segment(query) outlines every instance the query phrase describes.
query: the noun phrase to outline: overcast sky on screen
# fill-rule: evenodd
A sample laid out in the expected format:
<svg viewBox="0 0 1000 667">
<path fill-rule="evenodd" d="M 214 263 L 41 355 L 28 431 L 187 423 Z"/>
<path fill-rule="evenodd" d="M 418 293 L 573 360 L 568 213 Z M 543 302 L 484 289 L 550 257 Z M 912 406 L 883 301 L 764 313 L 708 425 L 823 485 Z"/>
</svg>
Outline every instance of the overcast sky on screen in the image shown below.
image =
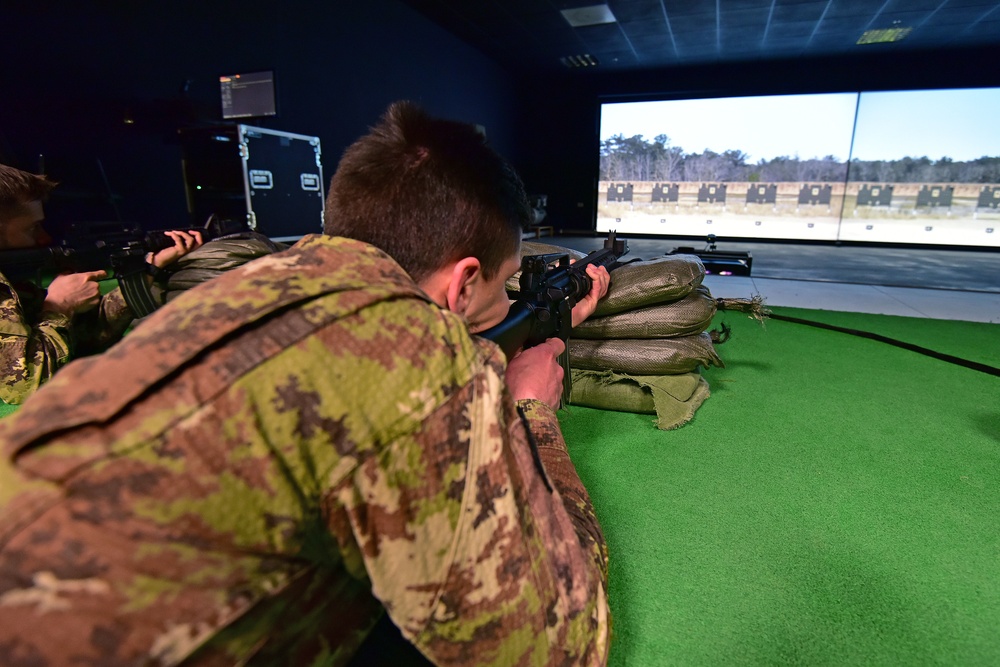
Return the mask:
<svg viewBox="0 0 1000 667">
<path fill-rule="evenodd" d="M 649 142 L 661 133 L 670 137 L 669 145 L 679 147 L 686 153 L 700 153 L 706 149 L 720 153 L 727 150 L 740 150 L 748 154 L 750 163 L 782 156 L 810 159 L 831 155 L 841 162 L 850 154 L 856 109 L 859 115 L 853 157 L 865 160 L 893 160 L 908 156 L 970 160 L 987 155 L 1000 157 L 1000 88 L 932 91 L 862 93 L 859 101 L 856 93 L 677 100 L 604 104 L 602 108 L 600 137 L 603 141 L 618 133 L 626 137 L 641 135 Z"/>
</svg>

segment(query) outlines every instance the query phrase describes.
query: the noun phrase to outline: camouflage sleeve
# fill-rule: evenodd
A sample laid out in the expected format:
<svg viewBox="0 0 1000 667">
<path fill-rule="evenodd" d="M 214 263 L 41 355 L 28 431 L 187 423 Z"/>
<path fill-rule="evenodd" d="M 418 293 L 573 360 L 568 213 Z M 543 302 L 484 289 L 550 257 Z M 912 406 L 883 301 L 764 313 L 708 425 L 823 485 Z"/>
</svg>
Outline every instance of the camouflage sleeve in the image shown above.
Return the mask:
<svg viewBox="0 0 1000 667">
<path fill-rule="evenodd" d="M 571 460 L 554 411 L 545 403 L 535 400 L 518 401 L 519 413 L 531 434 L 529 441 L 536 446 L 544 472 L 563 500 L 564 505 L 572 520 L 581 543 L 587 547 L 606 581 L 608 562 L 607 546 L 590 498 Z"/>
<path fill-rule="evenodd" d="M 70 318 L 62 314 L 43 311 L 38 322 L 32 323 L 27 320 L 13 289 L 5 281 L 0 281 L 0 368 L 3 374 L 3 381 L 0 385 L 0 399 L 9 404 L 19 404 L 32 394 L 62 366 L 70 360 L 73 340 L 70 327 Z"/>
<path fill-rule="evenodd" d="M 356 541 L 374 592 L 405 637 L 436 664 L 461 666 L 490 664 L 605 665 L 608 656 L 609 628 L 605 573 L 588 544 L 582 543 L 567 507 L 576 507 L 578 499 L 563 499 L 540 470 L 521 418 L 503 383 L 504 364 L 495 357 L 422 422 L 417 432 L 393 442 L 380 456 L 367 458 L 336 492 L 338 504 L 345 508 L 350 528 L 333 526 L 340 542 Z"/>
<path fill-rule="evenodd" d="M 119 286 L 104 294 L 96 309 L 77 315 L 74 321 L 74 330 L 78 342 L 76 352 L 79 357 L 102 352 L 120 340 L 134 320 L 134 315 L 126 302 Z"/>
</svg>

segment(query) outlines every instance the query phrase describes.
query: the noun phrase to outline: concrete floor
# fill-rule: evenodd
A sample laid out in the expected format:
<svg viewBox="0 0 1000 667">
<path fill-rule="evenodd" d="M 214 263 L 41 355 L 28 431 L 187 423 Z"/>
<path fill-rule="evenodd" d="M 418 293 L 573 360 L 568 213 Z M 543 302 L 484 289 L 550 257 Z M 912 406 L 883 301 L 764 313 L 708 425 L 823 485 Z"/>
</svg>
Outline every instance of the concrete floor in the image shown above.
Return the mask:
<svg viewBox="0 0 1000 667">
<path fill-rule="evenodd" d="M 818 245 L 756 242 L 718 242 L 717 250 L 749 252 L 753 257 L 751 277 L 706 275 L 705 283 L 716 297 L 746 297 L 759 293 L 770 305 L 983 322 L 1000 323 L 1000 252 L 995 251 Z M 704 249 L 706 243 L 687 239 L 629 238 L 630 257 L 648 259 L 682 246 Z M 587 252 L 602 247 L 603 237 L 587 235 L 558 235 L 530 239 Z"/>
</svg>

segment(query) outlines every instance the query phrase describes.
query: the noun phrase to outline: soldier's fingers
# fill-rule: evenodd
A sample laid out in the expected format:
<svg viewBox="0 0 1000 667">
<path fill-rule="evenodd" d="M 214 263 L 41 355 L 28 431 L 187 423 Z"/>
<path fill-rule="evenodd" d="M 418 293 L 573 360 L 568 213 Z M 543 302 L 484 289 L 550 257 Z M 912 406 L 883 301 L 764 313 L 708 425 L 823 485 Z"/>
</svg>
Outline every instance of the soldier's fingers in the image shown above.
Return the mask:
<svg viewBox="0 0 1000 667">
<path fill-rule="evenodd" d="M 542 345 L 548 346 L 554 357 L 558 357 L 566 348 L 564 341 L 558 338 L 553 337 L 546 340 Z"/>
<path fill-rule="evenodd" d="M 609 282 L 610 276 L 608 269 L 606 267 L 590 265 L 587 269 L 588 274 L 593 280 L 597 281 L 602 285 Z"/>
<path fill-rule="evenodd" d="M 180 249 L 186 249 L 190 247 L 192 240 L 191 236 L 184 232 L 174 230 L 165 233 L 174 239 L 176 247 Z"/>
</svg>

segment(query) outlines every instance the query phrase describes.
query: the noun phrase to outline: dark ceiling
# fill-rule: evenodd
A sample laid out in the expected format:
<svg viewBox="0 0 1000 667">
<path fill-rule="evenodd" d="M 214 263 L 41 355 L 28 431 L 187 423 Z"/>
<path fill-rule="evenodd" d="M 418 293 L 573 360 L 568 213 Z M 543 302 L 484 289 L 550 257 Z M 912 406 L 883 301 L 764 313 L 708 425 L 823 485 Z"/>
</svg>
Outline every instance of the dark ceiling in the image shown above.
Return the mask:
<svg viewBox="0 0 1000 667">
<path fill-rule="evenodd" d="M 407 4 L 505 66 L 527 72 L 549 73 L 571 69 L 612 72 L 681 66 L 797 58 L 875 54 L 880 52 L 945 50 L 1000 45 L 1000 0 L 606 0 L 615 22 L 572 28 L 561 11 L 598 5 L 600 0 L 403 0 Z"/>
</svg>

